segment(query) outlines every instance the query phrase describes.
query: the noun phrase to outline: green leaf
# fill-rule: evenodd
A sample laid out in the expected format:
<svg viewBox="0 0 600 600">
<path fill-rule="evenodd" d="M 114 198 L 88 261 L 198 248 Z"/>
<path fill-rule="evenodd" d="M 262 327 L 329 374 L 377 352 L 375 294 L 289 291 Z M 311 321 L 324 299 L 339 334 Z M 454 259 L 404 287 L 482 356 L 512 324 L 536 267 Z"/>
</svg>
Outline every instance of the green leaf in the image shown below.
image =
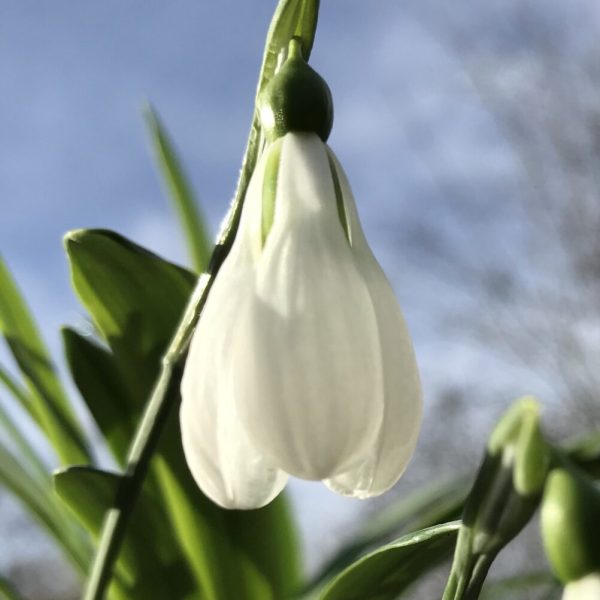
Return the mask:
<svg viewBox="0 0 600 600">
<path fill-rule="evenodd" d="M 286 598 L 297 592 L 301 583 L 301 557 L 299 549 L 299 540 L 297 536 L 288 498 L 283 492 L 272 502 L 262 509 L 249 511 L 228 511 L 229 526 L 236 534 L 237 543 L 240 553 L 249 557 L 248 561 L 252 563 L 257 572 L 263 575 L 270 587 L 273 599 Z"/>
<path fill-rule="evenodd" d="M 0 259 L 0 331 L 5 339 L 30 391 L 29 398 L 17 394 L 16 399 L 24 403 L 24 407 L 43 430 L 63 463 L 84 462 L 89 461 L 89 454 L 84 438 L 65 393 L 61 385 L 45 344 L 42 340 L 37 327 L 16 284 L 4 262 Z"/>
<path fill-rule="evenodd" d="M 184 269 L 166 261 L 114 232 L 102 230 L 78 230 L 65 235 L 65 244 L 71 269 L 72 281 L 76 292 L 111 349 L 120 384 L 127 392 L 130 409 L 129 423 L 138 421 L 147 397 L 151 390 L 164 353 L 195 284 L 196 276 Z"/>
<path fill-rule="evenodd" d="M 86 542 L 81 532 L 57 505 L 52 494 L 51 481 L 49 476 L 44 480 L 35 477 L 25 470 L 21 464 L 4 446 L 0 444 L 0 482 L 20 500 L 24 507 L 57 541 L 73 564 L 84 573 L 91 558 L 91 548 Z"/>
<path fill-rule="evenodd" d="M 455 543 L 460 522 L 455 521 L 411 533 L 390 544 L 386 545 L 363 557 L 339 574 L 325 589 L 319 600 L 392 600 L 399 597 L 419 578 L 422 573 L 430 568 L 432 563 L 438 564 L 442 559 L 450 555 Z"/>
<path fill-rule="evenodd" d="M 26 437 L 9 412 L 0 404 L 0 425 L 4 430 L 8 437 L 13 443 L 20 453 L 20 459 L 25 462 L 28 469 L 35 475 L 41 478 L 47 477 L 47 468 L 39 455 L 31 443 Z M 23 389 L 10 375 L 7 371 L 0 366 L 0 382 L 4 384 L 9 391 L 19 404 L 23 405 L 31 401 L 28 394 L 27 390 Z"/>
<path fill-rule="evenodd" d="M 192 590 L 193 586 L 188 569 L 180 559 L 178 550 L 173 544 L 168 527 L 151 497 L 146 496 L 134 513 L 129 534 L 124 541 L 117 565 L 118 584 L 117 593 L 125 594 L 125 598 L 134 597 L 161 600 L 167 597 L 181 597 Z M 90 467 L 74 466 L 54 473 L 54 485 L 57 494 L 71 510 L 80 523 L 97 539 L 106 511 L 119 505 L 124 480 L 122 476 Z M 177 576 L 170 580 L 166 573 L 173 573 Z"/>
<path fill-rule="evenodd" d="M 174 324 L 178 322 L 186 302 L 196 282 L 195 275 L 163 259 L 117 234 L 106 230 L 78 230 L 67 233 L 64 241 L 71 269 L 72 282 L 77 294 L 118 359 L 120 354 L 135 364 L 124 365 L 124 369 L 129 373 L 139 366 L 146 367 L 149 361 L 153 368 L 172 337 Z"/>
<path fill-rule="evenodd" d="M 206 270 L 212 252 L 213 244 L 204 218 L 201 212 L 170 139 L 156 112 L 149 104 L 144 111 L 145 120 L 151 137 L 158 164 L 166 183 L 169 194 L 177 213 L 187 240 L 188 248 L 195 271 L 200 273 Z"/>
<path fill-rule="evenodd" d="M 124 464 L 129 444 L 135 431 L 136 417 L 139 413 L 128 392 L 111 353 L 90 339 L 69 328 L 63 328 L 62 334 L 67 363 L 76 385 L 113 454 L 120 464 Z"/>
<path fill-rule="evenodd" d="M 334 555 L 317 573 L 305 587 L 305 591 L 312 590 L 353 562 L 359 556 L 375 546 L 380 545 L 408 532 L 422 529 L 456 519 L 460 516 L 465 498 L 468 492 L 469 477 L 456 477 L 447 481 L 437 482 L 419 489 L 407 496 L 403 496 L 366 518 L 354 536 L 345 544 Z"/>
</svg>

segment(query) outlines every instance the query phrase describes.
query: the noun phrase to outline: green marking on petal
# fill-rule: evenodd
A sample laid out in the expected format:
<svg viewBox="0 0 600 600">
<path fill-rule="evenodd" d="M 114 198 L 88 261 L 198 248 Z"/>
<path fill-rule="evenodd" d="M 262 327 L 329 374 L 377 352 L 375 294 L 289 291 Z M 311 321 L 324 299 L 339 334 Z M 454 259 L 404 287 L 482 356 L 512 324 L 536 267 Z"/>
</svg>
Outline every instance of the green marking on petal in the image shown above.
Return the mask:
<svg viewBox="0 0 600 600">
<path fill-rule="evenodd" d="M 344 200 L 341 186 L 334 159 L 333 158 L 329 149 L 327 147 L 327 155 L 328 159 L 333 182 L 339 218 L 349 244 L 352 245 L 352 240 L 348 217 Z"/>
<path fill-rule="evenodd" d="M 281 142 L 277 141 L 267 150 L 268 155 L 265 167 L 262 192 L 262 201 L 261 236 L 262 246 L 264 247 L 267 238 L 272 226 L 274 218 L 278 178 L 279 166 L 281 154 Z"/>
</svg>

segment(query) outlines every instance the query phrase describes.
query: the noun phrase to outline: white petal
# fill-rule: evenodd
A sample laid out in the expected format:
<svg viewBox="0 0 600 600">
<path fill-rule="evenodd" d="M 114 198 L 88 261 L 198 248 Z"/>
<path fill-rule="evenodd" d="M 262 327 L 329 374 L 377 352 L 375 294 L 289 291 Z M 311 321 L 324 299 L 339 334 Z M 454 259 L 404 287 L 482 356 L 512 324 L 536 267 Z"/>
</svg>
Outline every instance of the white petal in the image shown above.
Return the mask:
<svg viewBox="0 0 600 600">
<path fill-rule="evenodd" d="M 336 165 L 349 222 L 353 248 L 358 268 L 366 282 L 375 311 L 380 340 L 384 375 L 384 418 L 378 438 L 361 465 L 344 474 L 325 481 L 326 485 L 338 493 L 363 498 L 383 493 L 394 485 L 403 473 L 414 451 L 422 417 L 422 398 L 420 382 L 411 339 L 393 291 L 384 273 L 370 250 L 359 222 L 355 204 L 349 184 L 341 166 L 332 154 Z"/>
<path fill-rule="evenodd" d="M 257 225 L 250 222 L 260 206 L 261 179 L 258 175 L 252 181 L 248 192 L 238 236 L 216 279 L 193 337 L 185 367 L 182 383 L 182 403 L 180 413 L 183 446 L 188 465 L 197 483 L 204 493 L 216 503 L 226 508 L 258 508 L 270 502 L 285 486 L 287 475 L 269 463 L 249 440 L 239 420 L 233 395 L 232 380 L 234 376 L 231 365 L 230 350 L 235 334 L 236 324 L 242 299 L 253 287 L 254 236 L 250 233 Z"/>
<path fill-rule="evenodd" d="M 339 220 L 331 174 L 324 144 L 313 134 L 289 134 L 283 138 L 274 221 L 259 263 L 255 293 L 249 300 L 238 323 L 238 335 L 234 355 L 236 378 L 235 382 L 237 407 L 250 438 L 265 455 L 287 472 L 308 479 L 323 479 L 352 467 L 374 442 L 382 420 L 383 402 L 382 368 L 376 320 L 369 294 Z"/>
<path fill-rule="evenodd" d="M 568 583 L 565 587 L 562 599 L 565 600 L 596 600 L 600 599 L 600 574 L 596 573 L 592 573 L 576 581 Z"/>
</svg>

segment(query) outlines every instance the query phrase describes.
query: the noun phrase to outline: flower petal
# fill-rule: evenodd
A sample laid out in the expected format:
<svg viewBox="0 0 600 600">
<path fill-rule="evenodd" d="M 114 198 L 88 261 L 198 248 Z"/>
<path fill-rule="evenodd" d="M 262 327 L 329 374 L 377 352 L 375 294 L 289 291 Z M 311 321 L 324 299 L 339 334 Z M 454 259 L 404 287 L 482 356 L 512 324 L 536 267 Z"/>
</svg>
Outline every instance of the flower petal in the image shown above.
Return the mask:
<svg viewBox="0 0 600 600">
<path fill-rule="evenodd" d="M 183 446 L 188 465 L 198 485 L 207 496 L 222 507 L 244 509 L 261 507 L 270 502 L 285 486 L 288 476 L 269 463 L 249 440 L 239 420 L 231 384 L 234 374 L 231 367 L 230 348 L 236 333 L 236 323 L 242 298 L 253 288 L 254 237 L 251 230 L 261 228 L 254 218 L 259 213 L 262 184 L 260 176 L 262 170 L 258 168 L 250 184 L 236 240 L 213 285 L 192 340 L 182 381 L 182 401 L 180 416 Z"/>
<path fill-rule="evenodd" d="M 315 134 L 291 134 L 283 137 L 273 224 L 258 264 L 256 286 L 238 321 L 236 344 L 233 354 L 237 408 L 251 440 L 272 461 L 290 474 L 309 479 L 321 479 L 344 471 L 353 466 L 374 442 L 381 423 L 383 411 L 383 377 L 377 325 L 369 292 L 358 269 L 338 214 L 332 178 L 325 147 Z"/>
<path fill-rule="evenodd" d="M 384 378 L 384 417 L 377 441 L 359 467 L 324 482 L 334 491 L 346 495 L 363 498 L 383 493 L 394 485 L 403 473 L 414 451 L 422 417 L 422 396 L 417 366 L 410 336 L 391 286 L 368 245 L 361 227 L 352 193 L 344 171 L 331 151 L 340 182 L 351 233 L 352 246 L 358 268 L 367 286 L 374 307 L 381 346 Z"/>
</svg>

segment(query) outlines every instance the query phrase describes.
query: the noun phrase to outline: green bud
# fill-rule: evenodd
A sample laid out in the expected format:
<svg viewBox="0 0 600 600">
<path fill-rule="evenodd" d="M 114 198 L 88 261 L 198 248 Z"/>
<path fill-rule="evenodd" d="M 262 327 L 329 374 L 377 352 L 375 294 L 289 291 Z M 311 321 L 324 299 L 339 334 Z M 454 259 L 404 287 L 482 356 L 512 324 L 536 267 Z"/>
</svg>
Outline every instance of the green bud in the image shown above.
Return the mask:
<svg viewBox="0 0 600 600">
<path fill-rule="evenodd" d="M 333 123 L 333 104 L 330 90 L 324 79 L 310 67 L 304 59 L 300 39 L 293 38 L 289 45 L 287 58 L 279 70 L 267 85 L 259 99 L 259 110 L 262 128 L 268 140 L 273 141 L 291 131 L 302 132 L 314 132 L 325 142 L 329 136 Z"/>
<path fill-rule="evenodd" d="M 513 470 L 513 485 L 516 491 L 523 496 L 529 496 L 539 494 L 542 490 L 550 461 L 550 453 L 549 448 L 542 435 L 539 424 L 539 403 L 533 398 L 528 396 L 522 398 L 513 404 L 496 426 L 490 437 L 488 444 L 488 450 L 491 456 L 501 456 L 502 465 Z"/>
<path fill-rule="evenodd" d="M 550 452 L 539 428 L 539 409 L 537 401 L 529 396 L 514 403 L 497 424 L 488 442 L 486 455 L 466 504 L 463 521 L 472 531 L 472 551 L 477 554 L 489 554 L 507 544 L 528 522 L 539 503 L 550 459 Z"/>
<path fill-rule="evenodd" d="M 600 490 L 581 474 L 566 468 L 557 468 L 552 471 L 548 477 L 544 492 L 541 513 L 541 529 L 546 554 L 557 577 L 564 583 L 575 581 L 593 572 L 600 572 Z"/>
</svg>

